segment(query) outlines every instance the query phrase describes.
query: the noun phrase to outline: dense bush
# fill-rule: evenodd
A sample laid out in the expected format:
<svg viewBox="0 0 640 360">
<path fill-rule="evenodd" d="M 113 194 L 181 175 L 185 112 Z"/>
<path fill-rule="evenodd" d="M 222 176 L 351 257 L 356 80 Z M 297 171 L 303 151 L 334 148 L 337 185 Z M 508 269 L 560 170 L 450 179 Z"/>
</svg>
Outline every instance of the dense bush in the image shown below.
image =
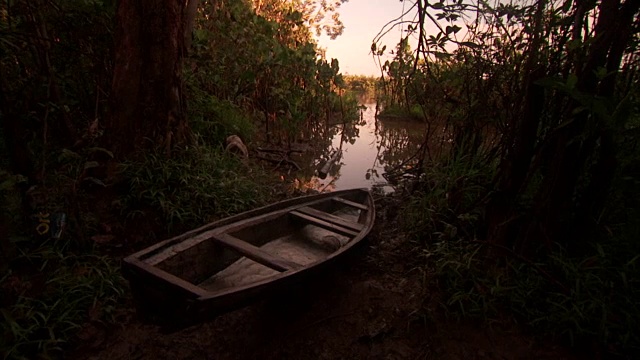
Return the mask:
<svg viewBox="0 0 640 360">
<path fill-rule="evenodd" d="M 144 224 L 150 240 L 263 204 L 273 196 L 272 175 L 223 152 L 227 135 L 238 135 L 248 143 L 264 139 L 275 141 L 295 141 L 303 128 L 323 127 L 328 114 L 354 112 L 355 102 L 341 100 L 337 89 L 342 85 L 337 62 L 319 58 L 309 29 L 314 26 L 338 35 L 342 24 L 311 23 L 322 18 L 312 14 L 329 14 L 325 4 L 311 2 L 261 1 L 259 6 L 250 1 L 201 1 L 181 75 L 187 112 L 189 141 L 170 155 L 157 149 L 135 155 L 125 161 L 111 150 L 112 141 L 104 133 L 109 113 L 114 66 L 114 40 L 120 38 L 116 32 L 116 0 L 68 1 L 0 1 L 0 201 L 0 285 L 1 289 L 0 348 L 3 358 L 54 357 L 75 340 L 88 336 L 86 326 L 106 326 L 117 321 L 115 308 L 122 305 L 126 293 L 116 260 L 98 255 L 107 249 L 118 253 L 133 247 L 131 224 Z M 32 234 L 33 216 L 39 212 L 64 213 L 68 224 L 60 240 Z M 29 200 L 35 193 L 43 194 L 37 203 Z"/>
<path fill-rule="evenodd" d="M 602 351 L 629 356 L 640 347 L 639 339 L 631 329 L 640 316 L 640 312 L 633 299 L 639 294 L 637 279 L 639 181 L 638 130 L 638 33 L 637 20 L 640 3 L 602 0 L 586 4 L 577 1 L 498 4 L 475 1 L 416 2 L 417 20 L 406 27 L 407 34 L 396 46 L 390 60 L 381 65 L 385 77 L 383 102 L 391 111 L 408 111 L 418 104 L 428 125 L 439 130 L 426 135 L 447 138 L 449 151 L 435 165 L 428 150 L 423 152 L 423 175 L 405 211 L 406 227 L 414 238 L 424 240 L 427 259 L 434 263 L 439 285 L 446 294 L 444 304 L 452 313 L 493 318 L 509 313 L 541 332 L 577 342 L 589 341 Z M 386 50 L 377 37 L 371 49 L 381 58 Z M 408 40 L 414 33 L 418 39 L 417 47 L 411 51 Z"/>
<path fill-rule="evenodd" d="M 171 230 L 175 230 L 176 225 L 180 228 L 198 226 L 208 221 L 255 207 L 264 203 L 270 193 L 265 180 L 261 181 L 259 168 L 251 169 L 232 154 L 224 153 L 221 147 L 215 148 L 197 145 L 179 151 L 169 160 L 162 154 L 145 153 L 139 160 L 123 163 L 123 174 L 129 185 L 128 195 L 124 199 L 123 215 L 130 219 L 145 218 L 150 220 L 154 218 L 155 222 Z"/>
</svg>

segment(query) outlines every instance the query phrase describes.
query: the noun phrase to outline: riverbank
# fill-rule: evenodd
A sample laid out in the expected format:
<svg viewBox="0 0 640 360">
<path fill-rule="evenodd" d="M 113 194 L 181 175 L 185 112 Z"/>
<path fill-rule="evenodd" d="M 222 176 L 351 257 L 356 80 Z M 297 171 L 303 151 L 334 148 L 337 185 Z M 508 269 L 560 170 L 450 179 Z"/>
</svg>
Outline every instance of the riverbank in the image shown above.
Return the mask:
<svg viewBox="0 0 640 360">
<path fill-rule="evenodd" d="M 489 329 L 485 323 L 461 322 L 447 318 L 440 305 L 439 291 L 431 285 L 432 269 L 416 262 L 418 248 L 399 231 L 398 210 L 403 200 L 394 195 L 376 198 L 377 223 L 364 246 L 340 264 L 310 281 L 292 288 L 286 296 L 269 298 L 239 310 L 221 316 L 213 321 L 169 334 L 163 334 L 158 327 L 141 323 L 131 309 L 126 309 L 126 318 L 118 329 L 97 332 L 68 354 L 69 359 L 326 359 L 424 359 L 574 359 L 568 351 L 550 342 L 537 340 L 509 322 L 494 324 Z"/>
</svg>

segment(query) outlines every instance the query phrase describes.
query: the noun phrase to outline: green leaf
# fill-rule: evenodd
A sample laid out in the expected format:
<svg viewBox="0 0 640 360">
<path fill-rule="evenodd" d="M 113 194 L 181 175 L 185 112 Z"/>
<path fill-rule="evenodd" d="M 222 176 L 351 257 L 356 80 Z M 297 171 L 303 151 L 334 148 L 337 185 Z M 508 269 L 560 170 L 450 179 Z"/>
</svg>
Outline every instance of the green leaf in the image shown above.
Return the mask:
<svg viewBox="0 0 640 360">
<path fill-rule="evenodd" d="M 579 48 L 582 46 L 582 42 L 581 39 L 573 39 L 569 41 L 568 40 L 566 47 L 567 45 L 567 50 L 571 51 Z"/>
<path fill-rule="evenodd" d="M 459 26 L 455 25 L 451 26 L 447 26 L 445 32 L 446 30 L 446 34 L 448 35 L 452 33 L 455 34 L 461 30 L 461 28 Z"/>
<path fill-rule="evenodd" d="M 564 87 L 564 82 L 562 82 L 559 78 L 555 77 L 546 77 L 535 81 L 535 84 L 543 87 L 556 88 Z"/>
<path fill-rule="evenodd" d="M 458 44 L 464 46 L 469 47 L 474 49 L 478 49 L 481 48 L 481 45 L 471 42 L 462 42 Z"/>
<path fill-rule="evenodd" d="M 102 153 L 106 155 L 110 158 L 114 158 L 114 153 L 106 149 L 99 147 L 93 147 L 87 149 L 88 153 L 92 154 L 98 152 Z"/>
<path fill-rule="evenodd" d="M 81 156 L 75 152 L 72 151 L 67 149 L 62 149 L 61 153 L 58 158 L 59 163 L 60 162 L 69 162 L 73 160 L 76 160 L 81 159 Z"/>
<path fill-rule="evenodd" d="M 578 80 L 577 76 L 574 74 L 569 74 L 568 78 L 566 82 L 566 86 L 568 90 L 572 90 L 575 89 L 576 83 L 577 85 Z"/>
<path fill-rule="evenodd" d="M 84 168 L 85 170 L 98 167 L 101 165 L 96 161 L 89 161 L 84 164 Z"/>
<path fill-rule="evenodd" d="M 84 181 L 89 181 L 93 183 L 102 187 L 106 187 L 106 184 L 101 180 L 94 177 L 87 177 L 82 180 Z"/>
<path fill-rule="evenodd" d="M 433 53 L 437 59 L 443 60 L 447 60 L 451 58 L 452 54 L 451 54 L 444 52 L 433 52 Z"/>
</svg>

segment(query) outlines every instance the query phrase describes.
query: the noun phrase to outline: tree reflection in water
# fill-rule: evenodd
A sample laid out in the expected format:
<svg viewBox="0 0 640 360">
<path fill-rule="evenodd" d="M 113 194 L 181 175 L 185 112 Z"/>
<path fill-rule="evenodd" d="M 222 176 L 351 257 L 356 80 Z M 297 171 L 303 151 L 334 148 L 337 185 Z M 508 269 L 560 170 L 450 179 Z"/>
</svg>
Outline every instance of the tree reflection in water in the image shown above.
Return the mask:
<svg viewBox="0 0 640 360">
<path fill-rule="evenodd" d="M 367 104 L 358 121 L 344 125 L 337 124 L 323 128 L 309 134 L 309 140 L 317 150 L 302 157 L 298 161 L 303 170 L 295 174 L 294 186 L 299 189 L 312 189 L 324 191 L 329 191 L 352 188 L 380 188 L 384 191 L 392 191 L 389 181 L 384 177 L 385 173 L 414 166 L 415 162 L 406 160 L 414 158 L 425 138 L 426 125 L 415 121 L 391 120 L 375 120 L 375 104 Z M 342 149 L 342 157 L 334 164 L 325 180 L 315 176 L 315 171 L 325 163 L 333 152 Z"/>
</svg>

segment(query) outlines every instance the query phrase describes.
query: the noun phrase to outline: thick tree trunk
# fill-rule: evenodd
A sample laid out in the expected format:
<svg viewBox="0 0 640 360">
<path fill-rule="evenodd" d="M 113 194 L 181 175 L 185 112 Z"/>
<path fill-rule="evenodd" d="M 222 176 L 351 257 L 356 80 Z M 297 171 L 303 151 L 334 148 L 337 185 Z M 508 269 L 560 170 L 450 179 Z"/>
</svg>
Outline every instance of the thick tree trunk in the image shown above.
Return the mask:
<svg viewBox="0 0 640 360">
<path fill-rule="evenodd" d="M 126 156 L 137 150 L 152 148 L 162 148 L 169 154 L 173 147 L 186 141 L 188 134 L 184 108 L 181 69 L 183 60 L 185 5 L 185 0 L 120 0 L 117 10 L 117 20 L 114 73 L 110 103 L 111 107 L 106 126 L 107 141 L 118 157 Z"/>
</svg>

